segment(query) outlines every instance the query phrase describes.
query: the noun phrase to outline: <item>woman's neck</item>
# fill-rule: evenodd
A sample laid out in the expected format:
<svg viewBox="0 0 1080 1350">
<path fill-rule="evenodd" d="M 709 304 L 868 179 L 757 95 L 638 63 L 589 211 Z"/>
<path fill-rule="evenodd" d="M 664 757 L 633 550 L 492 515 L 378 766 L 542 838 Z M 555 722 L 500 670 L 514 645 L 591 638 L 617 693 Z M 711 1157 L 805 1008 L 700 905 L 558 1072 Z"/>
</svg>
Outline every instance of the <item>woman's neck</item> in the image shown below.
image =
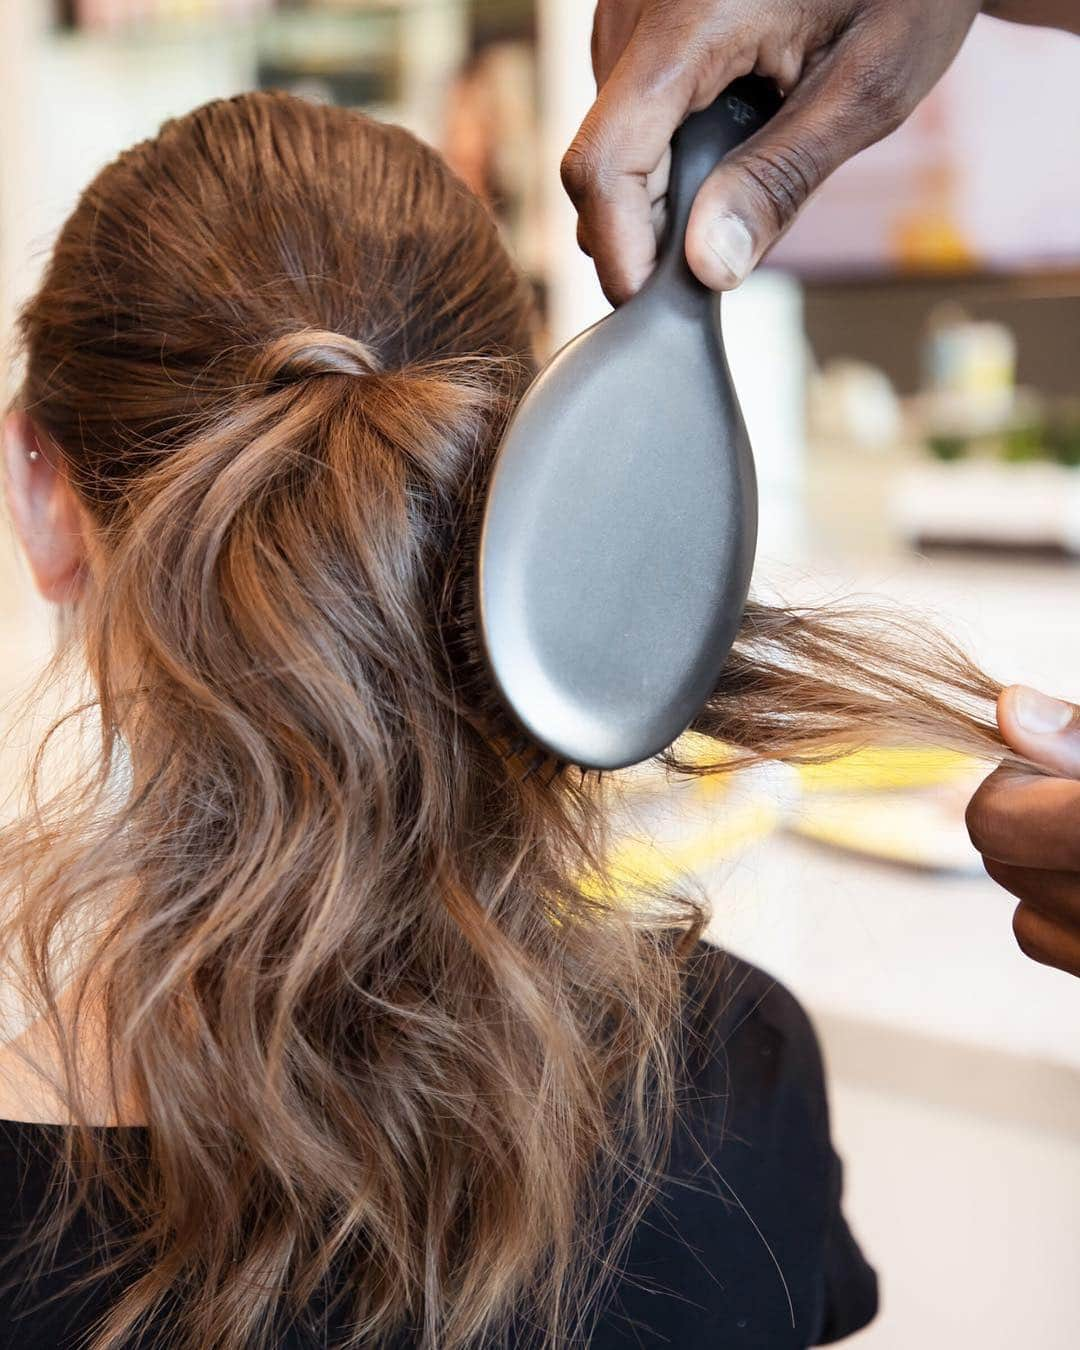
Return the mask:
<svg viewBox="0 0 1080 1350">
<path fill-rule="evenodd" d="M 46 1018 L 40 1016 L 7 1042 L 0 1043 L 0 1119 L 39 1123 L 72 1124 L 72 1116 L 65 1090 L 64 1058 L 54 1028 Z M 117 1105 L 109 1088 L 107 1040 L 99 1003 L 91 995 L 78 1020 L 76 1035 L 72 1035 L 71 1028 L 79 980 L 70 980 L 58 996 L 57 1009 L 76 1060 L 76 1077 L 83 1115 L 90 1125 L 139 1125 L 145 1122 L 130 1093 Z"/>
</svg>

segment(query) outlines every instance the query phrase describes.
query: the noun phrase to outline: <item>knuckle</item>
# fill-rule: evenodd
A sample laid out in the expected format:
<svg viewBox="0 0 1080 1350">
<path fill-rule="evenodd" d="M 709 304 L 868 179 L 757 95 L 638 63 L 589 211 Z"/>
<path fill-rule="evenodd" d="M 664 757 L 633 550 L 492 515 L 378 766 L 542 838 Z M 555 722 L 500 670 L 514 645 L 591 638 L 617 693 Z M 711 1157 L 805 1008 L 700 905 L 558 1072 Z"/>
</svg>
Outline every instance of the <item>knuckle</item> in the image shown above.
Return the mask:
<svg viewBox="0 0 1080 1350">
<path fill-rule="evenodd" d="M 740 166 L 774 225 L 779 229 L 786 227 L 794 218 L 824 176 L 824 157 L 810 139 L 802 139 L 798 143 L 774 144 L 747 154 Z"/>
<path fill-rule="evenodd" d="M 643 105 L 655 104 L 672 99 L 693 103 L 700 83 L 707 54 L 704 42 L 697 35 L 689 35 L 678 49 L 678 60 L 654 61 L 638 72 L 635 93 Z"/>
<path fill-rule="evenodd" d="M 687 67 L 696 84 L 695 95 L 709 103 L 720 91 L 720 79 L 726 76 L 728 80 L 753 72 L 759 56 L 759 43 L 751 35 L 732 28 L 729 21 L 698 30 L 686 37 Z"/>
<path fill-rule="evenodd" d="M 1021 902 L 1014 912 L 1012 923 L 1013 933 L 1018 946 L 1023 954 L 1032 960 L 1042 964 L 1052 963 L 1052 953 L 1047 937 L 1047 925 L 1036 912 Z"/>
<path fill-rule="evenodd" d="M 750 74 L 757 58 L 757 42 L 732 23 L 729 16 L 717 17 L 709 6 L 687 6 L 678 0 L 653 0 L 640 19 L 634 35 L 635 45 L 650 52 L 651 58 L 642 70 L 638 93 L 645 100 L 666 97 L 674 86 L 683 91 L 693 107 L 706 106 L 718 93 L 718 71 Z"/>
<path fill-rule="evenodd" d="M 1060 854 L 1058 861 L 1059 869 L 1066 872 L 1073 873 L 1080 871 L 1080 841 L 1071 828 L 1067 834 L 1058 833 L 1056 839 L 1056 852 Z"/>
<path fill-rule="evenodd" d="M 571 200 L 577 205 L 592 195 L 600 175 L 600 163 L 596 148 L 583 134 L 579 135 L 563 155 L 560 166 L 561 181 Z"/>
<path fill-rule="evenodd" d="M 984 787 L 977 791 L 968 804 L 965 813 L 965 825 L 972 844 L 979 853 L 984 854 L 988 852 L 997 830 L 996 812 L 993 808 L 990 795 Z"/>
<path fill-rule="evenodd" d="M 1008 879 L 1008 872 L 1007 865 L 999 862 L 993 858 L 983 857 L 983 866 L 986 873 L 997 885 L 1005 887 Z"/>
<path fill-rule="evenodd" d="M 903 65 L 881 59 L 877 53 L 870 53 L 851 63 L 847 72 L 849 101 L 856 115 L 866 120 L 878 139 L 899 127 L 911 110 L 911 82 Z"/>
</svg>

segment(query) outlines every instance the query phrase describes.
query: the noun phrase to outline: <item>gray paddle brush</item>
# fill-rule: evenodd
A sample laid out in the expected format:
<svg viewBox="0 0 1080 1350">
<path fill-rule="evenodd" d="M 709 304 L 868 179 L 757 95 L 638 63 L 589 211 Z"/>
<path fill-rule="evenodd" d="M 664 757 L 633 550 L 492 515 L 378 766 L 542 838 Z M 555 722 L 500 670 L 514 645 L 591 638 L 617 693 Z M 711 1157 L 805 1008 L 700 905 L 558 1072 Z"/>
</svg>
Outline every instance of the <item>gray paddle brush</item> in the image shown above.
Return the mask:
<svg viewBox="0 0 1080 1350">
<path fill-rule="evenodd" d="M 617 769 L 662 752 L 687 727 L 714 690 L 744 613 L 756 545 L 757 501 L 753 461 L 715 317 L 715 297 L 695 279 L 685 260 L 684 241 L 691 205 L 706 176 L 726 154 L 764 123 L 781 101 L 772 84 L 749 76 L 730 87 L 710 108 L 687 118 L 673 142 L 668 224 L 657 269 L 638 295 L 564 347 L 536 378 L 513 417 L 498 453 L 483 520 L 479 550 L 478 613 L 482 644 L 494 683 L 529 737 L 560 759 L 588 769 Z"/>
</svg>

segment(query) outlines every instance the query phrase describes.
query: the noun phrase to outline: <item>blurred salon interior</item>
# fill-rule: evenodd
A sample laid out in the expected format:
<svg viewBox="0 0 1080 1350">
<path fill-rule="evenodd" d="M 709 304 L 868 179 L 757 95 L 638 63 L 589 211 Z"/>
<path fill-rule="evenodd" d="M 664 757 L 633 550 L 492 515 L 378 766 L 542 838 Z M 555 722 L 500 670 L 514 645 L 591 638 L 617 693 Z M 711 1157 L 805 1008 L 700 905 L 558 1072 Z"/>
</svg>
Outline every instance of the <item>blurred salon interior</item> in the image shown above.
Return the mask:
<svg viewBox="0 0 1080 1350">
<path fill-rule="evenodd" d="M 756 275 L 721 303 L 727 349 L 756 454 L 762 499 L 756 592 L 796 603 L 867 596 L 902 605 L 943 625 L 993 676 L 1080 701 L 1080 316 L 1080 39 L 980 21 L 953 69 L 902 129 L 837 172 Z M 649 772 L 632 777 L 619 865 L 638 875 L 694 874 L 712 900 L 711 938 L 780 977 L 806 1004 L 822 1037 L 830 1080 L 835 1138 L 846 1163 L 847 1212 L 882 1280 L 882 1315 L 851 1343 L 870 1350 L 1070 1350 L 1080 1342 L 1080 1032 L 1075 981 L 1027 962 L 1009 938 L 1011 899 L 985 876 L 964 829 L 964 805 L 986 767 L 956 755 L 870 749 L 826 767 L 761 769 L 730 782 L 668 786 Z M 588 60 L 591 5 L 572 0 L 1 0 L 0 26 L 0 326 L 7 341 L 20 302 L 32 292 L 54 232 L 88 178 L 122 148 L 203 101 L 249 88 L 280 88 L 401 122 L 436 145 L 489 203 L 542 302 L 541 352 L 549 352 L 607 311 L 588 259 L 576 249 L 574 214 L 559 185 L 558 162 L 594 95 Z M 0 685 L 4 717 L 42 665 L 53 635 L 4 525 L 0 545 Z M 14 781 L 26 737 L 4 738 L 0 779 Z M 6 347 L 0 365 L 8 392 L 13 372 Z"/>
</svg>

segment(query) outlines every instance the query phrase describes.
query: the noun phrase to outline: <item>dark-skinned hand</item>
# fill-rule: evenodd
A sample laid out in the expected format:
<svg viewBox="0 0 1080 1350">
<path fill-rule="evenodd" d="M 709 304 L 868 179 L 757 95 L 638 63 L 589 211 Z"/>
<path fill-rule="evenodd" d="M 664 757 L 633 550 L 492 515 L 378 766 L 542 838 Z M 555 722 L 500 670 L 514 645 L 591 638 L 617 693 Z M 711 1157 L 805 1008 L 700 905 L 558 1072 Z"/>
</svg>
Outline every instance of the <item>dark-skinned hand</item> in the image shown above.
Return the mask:
<svg viewBox="0 0 1080 1350">
<path fill-rule="evenodd" d="M 1004 740 L 1019 754 L 1051 771 L 1045 775 L 1002 766 L 983 783 L 968 806 L 967 820 L 970 836 L 992 878 L 1019 899 L 1012 923 L 1016 940 L 1029 958 L 1080 977 L 1080 708 L 1017 685 L 1000 695 L 997 718 Z"/>
<path fill-rule="evenodd" d="M 655 264 L 657 235 L 662 226 L 671 138 L 686 116 L 709 105 L 732 80 L 753 71 L 774 79 L 788 96 L 779 114 L 713 173 L 697 198 L 688 229 L 686 256 L 701 282 L 718 291 L 736 287 L 792 222 L 810 195 L 838 166 L 900 125 L 948 69 L 980 10 L 980 0 L 599 0 L 595 15 L 592 53 L 599 94 L 563 162 L 563 181 L 579 212 L 579 241 L 594 260 L 602 286 L 612 303 L 619 304 L 639 289 Z M 1007 18 L 1077 26 L 1076 0 L 999 0 L 984 7 Z"/>
</svg>

